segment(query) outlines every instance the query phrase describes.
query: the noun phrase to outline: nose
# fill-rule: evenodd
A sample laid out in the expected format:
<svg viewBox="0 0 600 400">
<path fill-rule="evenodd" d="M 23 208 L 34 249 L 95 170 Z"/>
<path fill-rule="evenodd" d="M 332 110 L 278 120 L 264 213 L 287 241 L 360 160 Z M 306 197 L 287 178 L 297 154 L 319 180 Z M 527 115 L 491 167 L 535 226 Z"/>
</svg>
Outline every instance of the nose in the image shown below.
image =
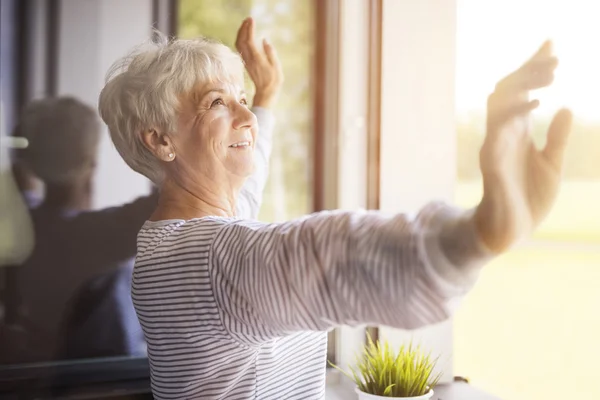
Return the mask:
<svg viewBox="0 0 600 400">
<path fill-rule="evenodd" d="M 238 103 L 235 107 L 233 124 L 233 128 L 237 130 L 242 129 L 249 129 L 254 127 L 257 125 L 257 121 L 256 117 L 250 110 L 247 106 Z"/>
</svg>

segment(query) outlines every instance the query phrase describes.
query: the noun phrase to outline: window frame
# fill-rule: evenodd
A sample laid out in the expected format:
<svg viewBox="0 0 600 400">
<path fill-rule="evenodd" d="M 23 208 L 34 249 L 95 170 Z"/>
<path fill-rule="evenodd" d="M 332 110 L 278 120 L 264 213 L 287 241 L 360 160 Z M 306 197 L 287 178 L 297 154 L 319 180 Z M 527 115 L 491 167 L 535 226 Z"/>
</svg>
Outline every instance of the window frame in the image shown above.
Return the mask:
<svg viewBox="0 0 600 400">
<path fill-rule="evenodd" d="M 456 170 L 456 142 L 454 105 L 455 99 L 456 15 L 456 0 L 435 0 L 420 2 L 399 2 L 392 0 L 381 0 L 381 105 L 380 114 L 378 208 L 387 213 L 402 212 L 414 214 L 430 200 L 453 202 Z M 387 339 L 395 349 L 412 339 L 421 344 L 441 360 L 437 370 L 443 374 L 440 383 L 448 383 L 454 380 L 453 359 L 453 318 L 436 325 L 411 331 L 380 327 L 377 332 L 382 339 Z M 433 160 L 436 168 L 428 168 L 426 159 Z M 422 143 L 436 143 L 423 147 Z M 436 115 L 435 119 L 426 117 Z"/>
<path fill-rule="evenodd" d="M 377 209 L 390 213 L 399 212 L 414 213 L 428 201 L 435 199 L 452 202 L 454 197 L 456 158 L 454 102 L 454 60 L 456 56 L 456 0 L 435 0 L 424 2 L 399 2 L 392 0 L 339 0 L 340 27 L 338 43 L 338 113 L 333 116 L 337 119 L 337 156 L 336 191 L 330 198 L 335 208 L 352 209 L 358 208 Z M 439 354 L 445 362 L 438 368 L 443 373 L 441 384 L 454 381 L 453 358 L 453 323 L 450 319 L 440 324 L 410 332 L 386 327 L 338 327 L 335 334 L 335 363 L 343 368 L 352 363 L 365 341 L 367 332 L 373 337 L 387 339 L 394 348 L 412 338 L 421 343 L 435 355 Z M 344 93 L 361 91 L 361 86 L 366 87 L 363 108 L 352 107 Z M 443 150 L 431 151 L 414 140 L 416 130 L 425 136 L 427 141 L 443 143 Z M 347 69 L 358 52 L 366 61 L 361 75 Z M 438 65 L 427 72 L 436 74 L 432 78 L 411 69 L 415 62 L 424 65 Z M 442 113 L 443 123 L 419 123 L 419 117 Z M 412 165 L 399 159 L 395 150 L 399 146 L 410 149 L 409 159 Z M 428 156 L 443 164 L 429 169 L 421 160 Z M 422 92 L 438 101 L 413 101 L 416 93 Z M 367 40 L 360 46 L 353 40 L 357 31 Z M 341 378 L 331 370 L 327 380 L 334 384 Z M 358 118 L 364 121 L 359 130 L 351 123 Z M 397 114 L 398 102 L 403 106 L 402 119 Z M 437 35 L 430 32 L 432 25 L 441 30 Z M 414 177 L 415 166 L 424 176 Z M 432 48 L 436 40 L 445 45 Z M 355 156 L 361 152 L 363 158 L 356 162 Z M 353 140 L 352 136 L 360 136 L 360 140 Z M 430 49 L 429 54 L 419 49 Z M 411 63 L 402 62 L 411 58 Z M 402 191 L 403 186 L 410 190 Z"/>
<path fill-rule="evenodd" d="M 395 39 L 386 28 L 386 20 L 394 18 L 394 25 L 408 18 L 415 20 L 415 15 L 390 13 L 389 7 L 393 0 L 332 0 L 328 1 L 315 0 L 316 32 L 315 38 L 316 54 L 314 62 L 315 71 L 314 112 L 312 211 L 339 208 L 349 209 L 364 208 L 389 210 L 395 194 L 388 190 L 391 180 L 383 173 L 388 167 L 389 151 L 385 148 L 398 132 L 410 132 L 412 127 L 389 123 L 388 104 L 396 102 L 398 93 L 387 90 L 386 69 L 391 63 L 385 56 L 394 45 Z M 331 334 L 329 359 L 341 366 L 351 362 L 365 339 L 365 328 L 340 327 Z M 171 35 L 176 31 L 177 0 L 152 0 L 154 27 Z M 397 342 L 403 340 L 402 334 L 382 328 L 385 336 Z M 410 7 L 418 7 L 415 2 L 397 2 L 395 10 L 410 11 Z M 448 0 L 437 0 L 424 3 L 423 7 L 434 9 Z M 432 193 L 418 191 L 415 199 L 402 199 L 417 203 L 422 196 L 429 198 Z M 451 24 L 455 23 L 455 12 L 440 15 Z M 433 335 L 433 342 L 447 340 L 446 329 L 439 336 Z M 428 13 L 421 13 L 416 16 L 422 22 L 430 22 Z M 427 43 L 427 34 L 420 30 L 417 39 Z M 444 10 L 455 9 L 455 0 L 449 0 L 449 5 L 444 5 Z M 363 59 L 357 69 L 350 61 Z M 364 96 L 347 96 L 346 93 L 363 93 Z M 359 42 L 345 39 L 353 37 L 364 39 Z M 432 135 L 443 136 L 446 132 L 442 130 Z M 355 155 L 361 158 L 356 163 Z M 454 172 L 455 162 L 450 169 Z M 402 180 L 395 180 L 395 186 Z M 395 82 L 396 87 L 403 82 Z M 142 370 L 148 367 L 143 363 Z"/>
<path fill-rule="evenodd" d="M 329 144 L 325 149 L 329 151 L 331 167 L 326 169 L 330 174 L 328 208 L 351 210 L 364 209 L 379 209 L 380 191 L 380 154 L 382 30 L 382 0 L 336 0 L 328 3 L 337 17 L 326 16 L 330 31 L 325 33 L 330 48 L 327 52 L 330 67 L 333 71 L 330 76 L 324 75 L 329 85 L 329 98 L 323 96 L 322 101 L 329 105 L 330 109 L 322 108 L 332 122 L 326 131 Z M 376 337 L 378 328 L 339 326 L 330 335 L 330 360 L 344 369 L 354 362 L 355 356 L 366 342 L 366 330 Z M 334 373 L 328 373 L 328 381 L 335 383 L 340 378 Z M 337 26 L 332 28 L 332 19 Z"/>
<path fill-rule="evenodd" d="M 32 396 L 53 396 L 58 393 L 83 395 L 91 394 L 96 398 L 113 398 L 115 390 L 123 394 L 146 394 L 150 392 L 150 377 L 147 357 L 113 357 L 77 360 L 62 360 L 54 362 L 0 365 L 0 394 Z M 85 2 L 67 2 L 63 0 L 25 0 L 18 3 L 16 44 L 17 48 L 17 103 L 15 116 L 28 103 L 35 99 L 69 93 L 69 88 L 65 89 L 61 79 L 68 75 L 68 67 L 61 63 L 61 52 L 79 50 L 66 48 L 63 43 L 65 36 L 65 25 L 74 20 L 64 17 L 72 5 L 85 6 Z M 105 70 L 100 68 L 99 61 L 103 55 L 110 62 L 115 60 L 105 54 L 95 54 L 99 57 L 89 60 L 84 57 L 79 57 L 83 64 L 87 62 L 99 68 L 92 68 L 90 74 L 99 82 L 103 81 Z M 100 18 L 106 16 L 97 14 L 94 26 L 78 26 L 87 30 L 107 31 L 107 20 Z M 96 97 L 97 93 L 94 79 L 90 79 L 89 84 L 78 88 L 83 94 Z M 16 293 L 2 289 L 4 297 L 9 297 L 4 303 L 18 304 Z M 14 323 L 15 315 L 3 315 L 0 322 Z M 142 30 L 152 23 L 149 17 L 145 24 L 142 19 Z M 145 15 L 151 16 L 150 2 Z M 23 177 L 18 176 L 16 180 L 20 184 Z M 15 287 L 15 285 L 8 282 L 8 287 Z M 12 304 L 8 309 L 17 309 Z M 136 176 L 137 180 L 147 180 Z M 105 49 L 98 48 L 98 53 Z M 128 167 L 127 172 L 133 174 Z"/>
</svg>

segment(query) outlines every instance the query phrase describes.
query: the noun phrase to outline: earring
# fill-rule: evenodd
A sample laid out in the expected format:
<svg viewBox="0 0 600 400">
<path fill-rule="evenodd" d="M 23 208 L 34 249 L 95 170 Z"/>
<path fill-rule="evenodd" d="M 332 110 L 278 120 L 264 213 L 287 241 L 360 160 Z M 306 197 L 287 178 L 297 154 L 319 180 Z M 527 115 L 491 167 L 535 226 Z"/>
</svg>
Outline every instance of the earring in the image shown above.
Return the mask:
<svg viewBox="0 0 600 400">
<path fill-rule="evenodd" d="M 173 153 L 169 153 L 168 156 L 170 159 L 173 159 L 174 155 Z"/>
</svg>

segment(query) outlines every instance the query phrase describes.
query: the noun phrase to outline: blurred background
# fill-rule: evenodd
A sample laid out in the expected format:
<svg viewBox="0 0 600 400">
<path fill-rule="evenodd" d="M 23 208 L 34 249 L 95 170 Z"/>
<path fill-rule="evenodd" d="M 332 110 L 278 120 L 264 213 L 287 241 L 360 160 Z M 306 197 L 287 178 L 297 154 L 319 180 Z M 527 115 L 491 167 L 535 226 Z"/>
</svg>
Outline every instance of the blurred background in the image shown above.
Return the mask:
<svg viewBox="0 0 600 400">
<path fill-rule="evenodd" d="M 258 38 L 268 37 L 276 48 L 284 68 L 285 84 L 275 111 L 277 123 L 270 175 L 259 219 L 280 222 L 326 208 L 381 208 L 391 212 L 414 208 L 421 196 L 439 195 L 467 208 L 476 205 L 482 193 L 477 153 L 485 135 L 485 100 L 497 81 L 527 59 L 545 39 L 552 39 L 561 62 L 554 86 L 533 94 L 541 100 L 532 133 L 541 146 L 552 115 L 561 106 L 570 106 L 576 117 L 565 169 L 565 182 L 554 210 L 533 238 L 489 264 L 449 326 L 430 335 L 449 361 L 448 376 L 465 376 L 475 385 L 503 399 L 529 399 L 600 398 L 600 387 L 592 385 L 598 374 L 600 323 L 600 166 L 600 57 L 595 50 L 600 33 L 594 1 L 482 0 L 1 0 L 0 271 L 0 390 L 23 391 L 23 382 L 39 384 L 49 379 L 66 394 L 70 385 L 92 385 L 78 370 L 106 380 L 147 381 L 145 346 L 128 294 L 137 230 L 152 211 L 157 196 L 149 181 L 129 169 L 119 157 L 95 111 L 108 66 L 135 45 L 151 38 L 152 27 L 181 38 L 211 36 L 232 47 L 241 21 L 249 15 L 255 17 Z M 339 330 L 330 334 L 330 359 L 340 361 L 364 335 Z M 391 110 L 403 108 L 425 116 L 412 125 L 393 120 Z M 407 154 L 424 155 L 416 165 L 401 162 Z M 116 225 L 122 236 L 108 237 Z"/>
<path fill-rule="evenodd" d="M 481 195 L 479 180 L 477 147 L 482 143 L 485 96 L 499 76 L 516 67 L 544 40 L 551 39 L 559 59 L 555 85 L 533 94 L 542 102 L 535 114 L 533 135 L 541 146 L 553 112 L 566 105 L 575 113 L 575 124 L 567 154 L 563 185 L 555 207 L 533 239 L 496 260 L 484 270 L 480 282 L 469 296 L 455 318 L 455 364 L 457 373 L 469 376 L 483 387 L 508 399 L 544 398 L 553 399 L 574 397 L 575 392 L 593 398 L 600 396 L 600 390 L 589 384 L 600 376 L 595 361 L 600 355 L 600 346 L 595 338 L 600 337 L 600 315 L 595 311 L 600 301 L 600 209 L 600 114 L 597 97 L 600 92 L 600 57 L 594 50 L 593 38 L 600 34 L 600 28 L 594 18 L 598 5 L 588 1 L 488 1 L 458 0 L 456 92 L 458 161 L 456 201 L 463 206 L 475 205 Z"/>
</svg>

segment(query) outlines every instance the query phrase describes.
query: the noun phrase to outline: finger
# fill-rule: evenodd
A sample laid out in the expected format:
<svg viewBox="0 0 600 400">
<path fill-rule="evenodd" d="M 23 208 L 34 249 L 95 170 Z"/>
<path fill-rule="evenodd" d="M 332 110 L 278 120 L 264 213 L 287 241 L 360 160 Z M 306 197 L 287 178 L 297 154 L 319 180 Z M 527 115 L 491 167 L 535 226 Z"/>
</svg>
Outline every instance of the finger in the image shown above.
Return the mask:
<svg viewBox="0 0 600 400">
<path fill-rule="evenodd" d="M 538 73 L 543 75 L 554 71 L 558 65 L 558 59 L 553 54 L 553 46 L 551 40 L 546 40 L 534 54 L 520 67 L 499 83 L 503 83 L 502 88 L 508 90 L 532 90 L 530 89 L 523 89 L 530 75 Z"/>
<path fill-rule="evenodd" d="M 531 101 L 525 101 L 499 112 L 495 113 L 495 115 L 488 115 L 488 132 L 493 138 L 501 132 L 501 127 L 503 126 L 515 118 L 524 116 L 532 111 L 539 106 L 539 100 L 533 100 Z M 491 97 L 490 99 L 490 104 L 494 101 Z"/>
<path fill-rule="evenodd" d="M 515 106 L 511 108 L 509 112 L 506 113 L 506 117 L 507 119 L 525 115 L 529 113 L 538 107 L 540 103 L 538 99 L 529 101 Z"/>
<path fill-rule="evenodd" d="M 558 59 L 555 57 L 549 57 L 525 65 L 520 68 L 501 80 L 497 85 L 495 90 L 499 92 L 511 92 L 531 90 L 549 85 L 553 80 L 555 70 L 558 65 Z"/>
<path fill-rule="evenodd" d="M 499 93 L 512 95 L 517 94 L 525 94 L 529 91 L 538 89 L 549 86 L 553 83 L 555 76 L 553 71 L 542 71 L 538 72 L 533 72 L 516 78 L 515 81 L 508 83 L 507 86 L 501 87 L 498 90 Z"/>
<path fill-rule="evenodd" d="M 567 109 L 563 109 L 555 114 L 548 130 L 547 138 L 547 142 L 542 152 L 545 158 L 555 167 L 560 170 L 562 167 L 565 151 L 567 146 L 568 138 L 572 129 L 572 121 L 573 117 L 571 111 Z"/>
<path fill-rule="evenodd" d="M 524 66 L 517 70 L 517 73 L 524 74 L 522 75 L 541 73 L 553 73 L 556 69 L 559 63 L 559 61 L 557 57 L 552 56 L 552 57 L 543 58 L 535 61 Z"/>
<path fill-rule="evenodd" d="M 247 41 L 247 35 L 248 37 L 247 30 L 248 22 L 248 18 L 244 19 L 239 29 L 238 30 L 236 39 L 235 44 L 236 47 L 241 53 L 240 46 Z"/>
<path fill-rule="evenodd" d="M 263 40 L 263 46 L 267 59 L 269 63 L 270 64 L 275 67 L 280 67 L 280 62 L 275 49 L 266 38 L 264 39 Z"/>
<path fill-rule="evenodd" d="M 502 95 L 495 93 L 488 97 L 488 111 L 493 113 L 492 117 L 496 116 L 495 119 L 508 119 L 531 111 L 539 106 L 539 100 L 521 100 L 518 104 L 510 103 L 506 103 Z"/>
<path fill-rule="evenodd" d="M 260 56 L 260 55 L 255 42 L 254 21 L 252 18 L 248 18 L 244 27 L 244 35 L 238 46 L 238 50 L 242 56 L 243 59 L 248 62 L 252 62 L 253 61 Z"/>
<path fill-rule="evenodd" d="M 546 40 L 538 49 L 534 55 L 525 63 L 535 62 L 535 60 L 552 56 L 553 50 L 553 44 L 551 40 Z"/>
<path fill-rule="evenodd" d="M 526 101 L 511 107 L 502 113 L 499 114 L 498 119 L 496 123 L 503 124 L 512 119 L 517 117 L 521 117 L 531 112 L 539 106 L 539 100 L 533 100 L 531 101 Z"/>
<path fill-rule="evenodd" d="M 247 40 L 250 44 L 255 45 L 255 22 L 253 18 L 249 16 L 248 21 L 247 31 L 248 35 Z"/>
<path fill-rule="evenodd" d="M 530 78 L 525 84 L 525 90 L 533 90 L 549 86 L 553 83 L 555 76 L 553 72 L 547 73 L 534 73 Z"/>
</svg>

